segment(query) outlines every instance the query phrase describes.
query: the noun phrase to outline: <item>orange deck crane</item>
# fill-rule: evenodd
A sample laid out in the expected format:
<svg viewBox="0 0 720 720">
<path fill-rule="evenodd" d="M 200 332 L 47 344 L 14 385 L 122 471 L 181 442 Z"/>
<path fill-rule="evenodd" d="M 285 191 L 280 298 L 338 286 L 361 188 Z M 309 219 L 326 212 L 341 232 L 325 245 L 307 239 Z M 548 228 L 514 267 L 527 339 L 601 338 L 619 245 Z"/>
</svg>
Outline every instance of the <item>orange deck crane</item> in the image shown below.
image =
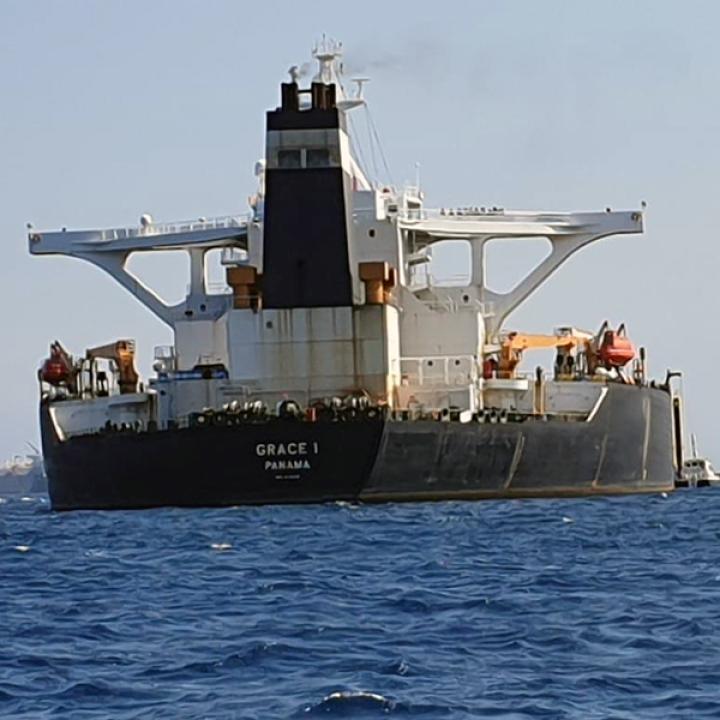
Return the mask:
<svg viewBox="0 0 720 720">
<path fill-rule="evenodd" d="M 118 386 L 121 394 L 134 393 L 137 388 L 139 377 L 134 365 L 135 345 L 134 340 L 118 340 L 118 341 L 86 350 L 86 360 L 92 364 L 97 359 L 106 359 L 112 361 L 117 369 Z"/>
<path fill-rule="evenodd" d="M 498 378 L 514 378 L 516 368 L 521 360 L 523 352 L 528 349 L 537 349 L 556 348 L 563 357 L 571 356 L 574 350 L 579 347 L 585 347 L 592 337 L 589 333 L 575 331 L 571 332 L 551 335 L 537 334 L 528 334 L 513 332 L 509 333 L 501 345 L 497 370 Z"/>
<path fill-rule="evenodd" d="M 491 361 L 483 371 L 486 376 L 492 376 L 492 371 L 496 372 L 498 378 L 513 378 L 524 351 L 530 349 L 556 348 L 558 352 L 556 366 L 559 374 L 572 375 L 578 360 L 582 360 L 579 370 L 592 376 L 600 369 L 621 371 L 621 369 L 636 357 L 635 348 L 627 336 L 624 323 L 616 330 L 612 329 L 606 321 L 595 335 L 582 331 L 570 329 L 550 335 L 511 332 L 502 341 L 497 361 Z"/>
</svg>

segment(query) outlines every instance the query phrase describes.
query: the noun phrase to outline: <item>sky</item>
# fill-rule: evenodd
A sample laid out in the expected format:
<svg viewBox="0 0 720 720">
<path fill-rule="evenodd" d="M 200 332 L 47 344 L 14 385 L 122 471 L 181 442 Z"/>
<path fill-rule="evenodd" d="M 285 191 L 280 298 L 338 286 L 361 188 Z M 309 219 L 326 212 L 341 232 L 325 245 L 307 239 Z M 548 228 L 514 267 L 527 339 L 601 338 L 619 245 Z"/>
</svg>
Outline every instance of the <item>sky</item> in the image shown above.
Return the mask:
<svg viewBox="0 0 720 720">
<path fill-rule="evenodd" d="M 71 2 L 0 0 L 0 327 L 2 331 L 0 423 L 0 461 L 37 442 L 37 368 L 55 338 L 75 353 L 122 336 L 137 339 L 140 371 L 148 377 L 154 346 L 171 343 L 171 331 L 102 271 L 74 258 L 28 256 L 25 223 L 44 229 L 131 226 L 147 211 L 158 221 L 244 213 L 255 184 L 253 165 L 263 154 L 264 112 L 278 103 L 278 86 L 290 66 L 308 61 L 313 43 L 325 33 L 344 42 L 346 68 L 371 78 L 365 92 L 394 183 L 413 182 L 418 162 L 428 208 L 479 205 L 544 210 L 636 209 L 646 201 L 646 234 L 605 239 L 577 253 L 507 321 L 506 328 L 546 333 L 563 324 L 595 329 L 604 321 L 625 322 L 634 343 L 647 347 L 651 373 L 662 379 L 667 368 L 682 370 L 687 423 L 703 452 L 720 463 L 720 344 L 717 281 L 720 263 L 715 215 L 720 189 L 720 42 L 720 5 L 714 2 L 510 0 L 432 3 L 241 2 L 228 0 L 90 0 Z M 506 288 L 534 256 L 535 248 L 496 249 L 489 261 L 498 289 Z M 136 271 L 170 296 L 185 284 L 177 258 L 150 258 Z"/>
</svg>

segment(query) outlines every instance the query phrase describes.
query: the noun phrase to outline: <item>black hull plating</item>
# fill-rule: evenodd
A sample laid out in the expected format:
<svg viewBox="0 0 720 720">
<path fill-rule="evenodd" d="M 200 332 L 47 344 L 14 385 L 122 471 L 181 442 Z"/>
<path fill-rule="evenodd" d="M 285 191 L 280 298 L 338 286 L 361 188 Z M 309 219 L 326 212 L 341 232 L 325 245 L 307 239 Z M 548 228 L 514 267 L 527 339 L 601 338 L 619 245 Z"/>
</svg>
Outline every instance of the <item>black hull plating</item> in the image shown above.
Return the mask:
<svg viewBox="0 0 720 720">
<path fill-rule="evenodd" d="M 59 441 L 45 404 L 40 405 L 43 446 L 52 507 L 59 510 L 169 506 L 211 506 L 284 503 L 312 503 L 338 500 L 371 502 L 522 497 L 552 497 L 666 491 L 673 489 L 671 397 L 664 390 L 611 385 L 605 401 L 591 422 L 553 420 L 503 424 L 449 423 L 428 421 L 398 422 L 375 420 L 316 423 L 281 421 L 234 426 L 179 429 L 152 433 L 90 435 Z"/>
</svg>

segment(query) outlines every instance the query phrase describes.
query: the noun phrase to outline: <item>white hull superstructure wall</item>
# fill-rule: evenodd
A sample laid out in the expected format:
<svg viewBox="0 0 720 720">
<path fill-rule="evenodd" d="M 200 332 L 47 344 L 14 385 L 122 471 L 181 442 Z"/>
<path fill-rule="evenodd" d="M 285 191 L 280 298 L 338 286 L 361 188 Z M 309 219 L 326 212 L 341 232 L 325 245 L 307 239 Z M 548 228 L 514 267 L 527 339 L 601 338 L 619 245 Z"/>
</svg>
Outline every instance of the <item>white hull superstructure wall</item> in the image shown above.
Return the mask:
<svg viewBox="0 0 720 720">
<path fill-rule="evenodd" d="M 49 409 L 49 415 L 58 436 L 62 440 L 78 435 L 92 434 L 110 426 L 147 430 L 149 422 L 156 419 L 155 403 L 156 397 L 155 391 L 75 400 L 70 399 L 52 403 Z"/>
<path fill-rule="evenodd" d="M 474 308 L 469 306 L 455 306 L 451 300 L 440 296 L 438 300 L 424 301 L 408 291 L 403 291 L 401 297 L 402 312 L 400 328 L 403 357 L 432 356 L 472 356 L 478 359 L 482 357 L 485 337 L 483 316 Z"/>
<path fill-rule="evenodd" d="M 228 358 L 228 345 L 226 313 L 219 320 L 182 321 L 176 322 L 174 326 L 175 334 L 174 357 L 176 371 L 189 371 L 200 365 L 227 364 Z"/>
<path fill-rule="evenodd" d="M 305 407 L 314 400 L 348 395 L 361 389 L 369 395 L 375 403 L 386 403 L 399 383 L 400 364 L 399 319 L 397 308 L 387 305 L 374 306 L 282 309 L 255 312 L 251 310 L 233 310 L 226 315 L 228 346 L 228 368 L 231 380 L 247 387 L 254 396 L 273 403 L 285 399 L 292 399 Z"/>
</svg>

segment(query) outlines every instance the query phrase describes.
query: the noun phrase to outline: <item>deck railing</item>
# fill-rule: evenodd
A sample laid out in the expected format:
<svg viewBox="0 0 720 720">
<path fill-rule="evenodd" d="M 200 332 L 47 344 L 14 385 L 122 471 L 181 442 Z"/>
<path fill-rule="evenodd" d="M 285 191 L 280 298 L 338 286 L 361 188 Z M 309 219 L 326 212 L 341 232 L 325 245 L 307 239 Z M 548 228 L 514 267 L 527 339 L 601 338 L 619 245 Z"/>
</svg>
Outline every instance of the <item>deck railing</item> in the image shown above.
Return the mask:
<svg viewBox="0 0 720 720">
<path fill-rule="evenodd" d="M 113 228 L 102 230 L 101 234 L 102 240 L 112 240 L 162 235 L 168 235 L 218 229 L 232 229 L 246 227 L 251 217 L 246 214 L 209 218 L 201 218 L 194 220 L 177 221 L 162 223 L 149 222 L 136 226 L 121 228 Z"/>
</svg>

